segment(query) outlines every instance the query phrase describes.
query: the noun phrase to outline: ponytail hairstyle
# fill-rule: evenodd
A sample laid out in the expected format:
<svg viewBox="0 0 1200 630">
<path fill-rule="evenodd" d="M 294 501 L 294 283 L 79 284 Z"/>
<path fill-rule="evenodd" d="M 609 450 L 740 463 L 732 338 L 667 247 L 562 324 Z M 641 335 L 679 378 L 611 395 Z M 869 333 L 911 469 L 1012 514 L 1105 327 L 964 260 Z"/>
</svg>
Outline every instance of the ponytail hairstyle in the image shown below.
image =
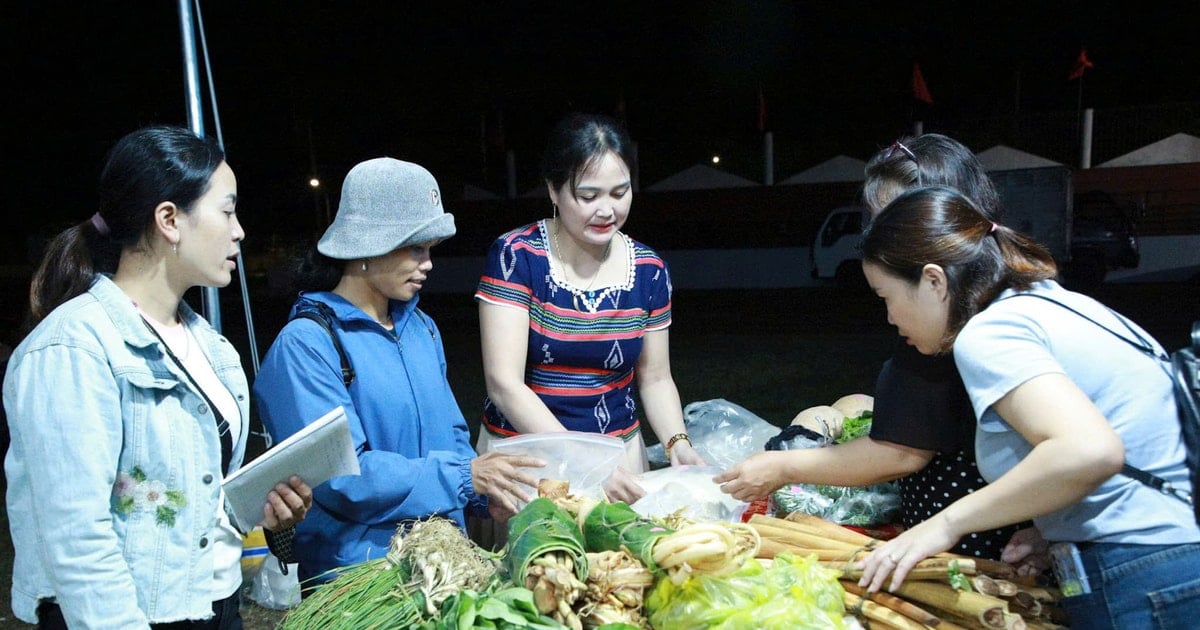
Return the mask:
<svg viewBox="0 0 1200 630">
<path fill-rule="evenodd" d="M 957 141 L 944 135 L 931 133 L 914 137 L 906 135 L 872 157 L 865 169 L 865 180 L 862 193 L 863 201 L 872 215 L 876 215 L 895 198 L 905 191 L 922 186 L 945 186 L 958 190 L 973 202 L 977 209 L 991 222 L 1001 221 L 1000 199 L 993 183 L 976 156 L 966 147 Z"/>
<path fill-rule="evenodd" d="M 146 237 L 152 232 L 155 208 L 164 201 L 171 201 L 186 215 L 207 191 L 213 174 L 226 158 L 216 140 L 201 138 L 184 128 L 168 126 L 152 126 L 135 131 L 121 138 L 108 154 L 98 185 L 99 209 L 91 218 L 61 232 L 49 243 L 40 265 L 33 276 L 30 291 L 30 324 L 35 325 L 59 305 L 83 293 L 90 287 L 96 273 L 115 273 L 122 251 L 144 246 Z"/>
<path fill-rule="evenodd" d="M 555 190 L 560 190 L 568 182 L 573 197 L 580 178 L 609 152 L 615 153 L 632 172 L 632 143 L 626 131 L 613 119 L 607 116 L 576 113 L 568 116 L 557 124 L 551 133 L 541 161 L 541 173 L 544 180 Z"/>
<path fill-rule="evenodd" d="M 903 193 L 888 205 L 865 229 L 861 243 L 864 261 L 880 266 L 889 273 L 914 285 L 918 283 L 925 265 L 936 264 L 946 273 L 949 308 L 944 348 L 949 348 L 960 330 L 970 318 L 982 310 L 1005 289 L 1027 290 L 1033 282 L 1056 278 L 1057 268 L 1048 250 L 1025 235 L 992 221 L 966 196 L 952 188 L 936 186 L 916 189 Z"/>
</svg>

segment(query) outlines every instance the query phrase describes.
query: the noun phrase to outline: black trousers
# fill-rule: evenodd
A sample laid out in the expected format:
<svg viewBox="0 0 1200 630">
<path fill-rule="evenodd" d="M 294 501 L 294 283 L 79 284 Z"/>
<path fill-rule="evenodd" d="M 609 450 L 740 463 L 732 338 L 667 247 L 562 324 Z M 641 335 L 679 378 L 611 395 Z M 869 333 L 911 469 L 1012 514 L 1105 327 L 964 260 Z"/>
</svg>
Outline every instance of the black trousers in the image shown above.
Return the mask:
<svg viewBox="0 0 1200 630">
<path fill-rule="evenodd" d="M 243 630 L 243 624 L 240 615 L 240 590 L 225 599 L 213 602 L 214 618 L 202 621 L 184 621 L 155 624 L 150 625 L 153 630 Z M 42 601 L 38 607 L 38 630 L 69 630 L 60 607 L 52 601 Z"/>
</svg>

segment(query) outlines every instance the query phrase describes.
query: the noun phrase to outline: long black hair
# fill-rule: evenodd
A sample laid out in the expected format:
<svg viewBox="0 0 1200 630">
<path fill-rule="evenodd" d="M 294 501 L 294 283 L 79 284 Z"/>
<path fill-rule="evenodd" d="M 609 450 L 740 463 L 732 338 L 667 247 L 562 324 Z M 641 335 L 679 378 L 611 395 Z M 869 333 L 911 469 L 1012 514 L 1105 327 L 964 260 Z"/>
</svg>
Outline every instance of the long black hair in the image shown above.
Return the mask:
<svg viewBox="0 0 1200 630">
<path fill-rule="evenodd" d="M 32 280 L 30 292 L 30 325 L 35 325 L 56 307 L 87 290 L 98 272 L 115 273 L 122 250 L 144 246 L 144 238 L 152 229 L 155 208 L 164 201 L 172 201 L 185 215 L 207 191 L 213 174 L 226 158 L 216 140 L 201 138 L 184 128 L 171 126 L 152 126 L 135 131 L 121 138 L 110 151 L 100 176 L 98 189 L 99 205 L 95 216 L 59 233 L 50 243 Z"/>
</svg>

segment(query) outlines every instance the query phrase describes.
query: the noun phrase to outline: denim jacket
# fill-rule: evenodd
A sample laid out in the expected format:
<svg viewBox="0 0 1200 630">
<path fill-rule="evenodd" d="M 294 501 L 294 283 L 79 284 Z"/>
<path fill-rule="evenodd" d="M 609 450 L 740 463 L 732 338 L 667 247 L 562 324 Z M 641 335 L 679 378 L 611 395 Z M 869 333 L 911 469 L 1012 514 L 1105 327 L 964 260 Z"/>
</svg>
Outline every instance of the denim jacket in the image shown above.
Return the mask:
<svg viewBox="0 0 1200 630">
<path fill-rule="evenodd" d="M 2 390 L 13 437 L 5 462 L 8 517 L 15 551 L 11 602 L 17 618 L 35 624 L 38 600 L 54 598 L 71 628 L 145 628 L 150 624 L 212 616 L 213 544 L 221 480 L 220 443 L 213 413 L 142 320 L 127 295 L 105 276 L 98 276 L 88 291 L 55 309 L 18 347 L 11 359 Z M 236 470 L 244 456 L 248 410 L 248 386 L 237 351 L 184 303 L 179 313 L 240 407 L 242 428 L 230 467 Z"/>
</svg>

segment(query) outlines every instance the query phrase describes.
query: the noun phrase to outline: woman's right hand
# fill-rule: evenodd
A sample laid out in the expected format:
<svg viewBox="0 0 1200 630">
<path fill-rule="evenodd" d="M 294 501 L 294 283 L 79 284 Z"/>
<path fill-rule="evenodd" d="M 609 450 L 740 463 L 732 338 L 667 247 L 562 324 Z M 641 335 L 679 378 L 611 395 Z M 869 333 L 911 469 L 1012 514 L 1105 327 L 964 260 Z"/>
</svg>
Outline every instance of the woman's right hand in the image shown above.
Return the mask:
<svg viewBox="0 0 1200 630">
<path fill-rule="evenodd" d="M 618 467 L 603 485 L 605 493 L 609 500 L 616 502 L 624 502 L 631 505 L 644 496 L 645 491 L 638 482 L 638 476 L 622 467 Z"/>
<path fill-rule="evenodd" d="M 778 472 L 783 468 L 780 459 L 786 451 L 765 451 L 756 453 L 713 478 L 713 482 L 719 485 L 722 491 L 741 501 L 749 502 L 766 497 L 784 484 L 778 477 Z"/>
<path fill-rule="evenodd" d="M 490 452 L 479 456 L 471 461 L 472 484 L 476 494 L 488 496 L 490 510 L 494 507 L 495 513 L 506 514 L 516 513 L 522 503 L 528 503 L 532 498 L 523 486 L 536 487 L 539 479 L 525 470 L 529 468 L 537 468 L 545 466 L 545 462 L 535 457 L 520 455 L 513 455 L 496 452 Z"/>
</svg>

